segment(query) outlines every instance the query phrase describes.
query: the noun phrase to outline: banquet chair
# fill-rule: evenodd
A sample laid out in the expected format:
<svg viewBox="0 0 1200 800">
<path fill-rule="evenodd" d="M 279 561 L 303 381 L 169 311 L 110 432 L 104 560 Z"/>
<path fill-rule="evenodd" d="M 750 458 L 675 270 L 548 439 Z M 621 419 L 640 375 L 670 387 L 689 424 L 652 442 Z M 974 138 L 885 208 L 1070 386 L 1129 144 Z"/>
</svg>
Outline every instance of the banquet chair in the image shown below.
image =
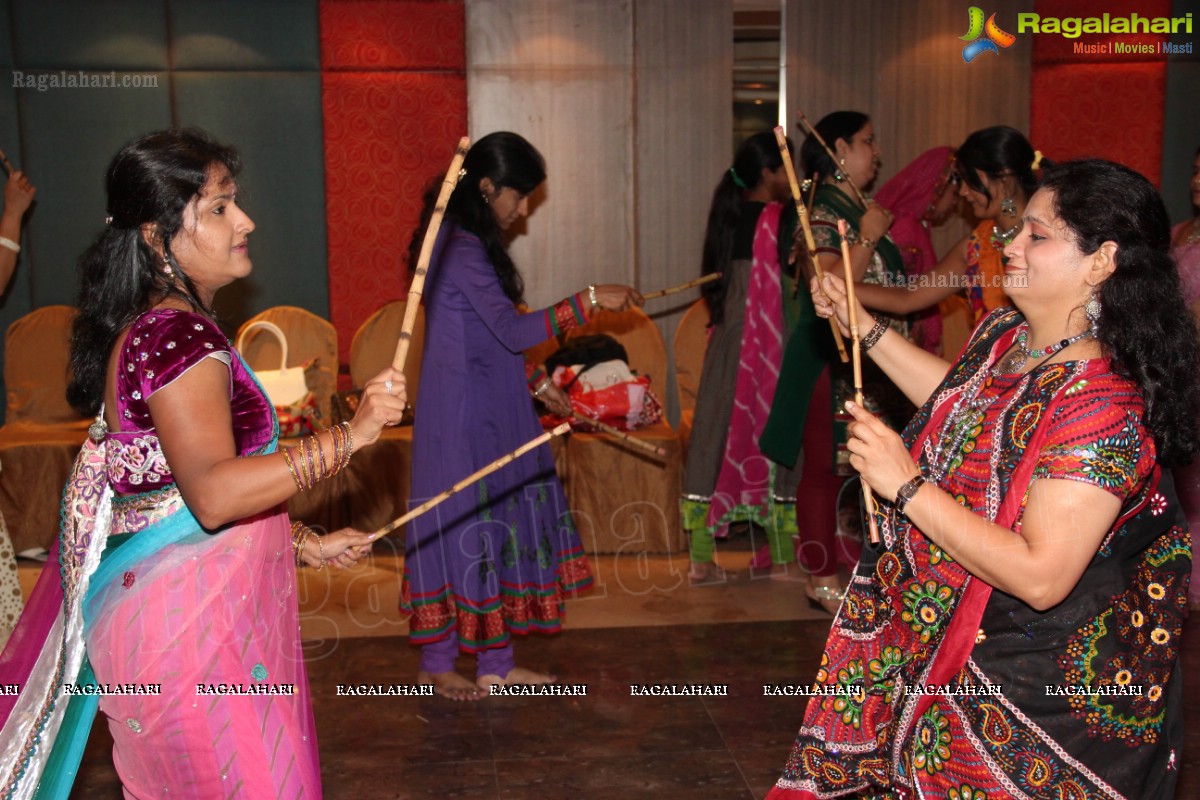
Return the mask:
<svg viewBox="0 0 1200 800">
<path fill-rule="evenodd" d="M 701 298 L 690 306 L 679 322 L 673 340 L 676 382 L 680 409 L 679 436 L 685 458 L 693 426 L 695 407 L 708 338 L 707 328 L 711 318 L 706 301 Z"/>
<path fill-rule="evenodd" d="M 0 464 L 4 465 L 0 487 L 0 512 L 7 523 L 15 551 L 49 548 L 58 532 L 60 496 L 74 460 L 85 438 L 90 419 L 83 417 L 66 402 L 66 388 L 69 381 L 70 337 L 76 309 L 63 305 L 41 307 L 11 323 L 5 337 L 4 375 L 7 388 L 7 412 L 5 424 L 0 429 Z"/>
<path fill-rule="evenodd" d="M 671 553 L 679 551 L 683 544 L 678 505 L 681 488 L 682 459 L 679 438 L 665 419 L 656 424 L 630 432 L 630 436 L 663 449 L 666 457 L 657 457 L 632 448 L 603 433 L 572 433 L 566 445 L 567 496 L 586 549 L 598 553 L 635 552 Z M 579 336 L 603 333 L 612 336 L 626 348 L 630 370 L 650 377 L 652 390 L 661 397 L 667 385 L 668 357 L 664 341 L 655 323 L 639 308 L 619 312 L 599 311 L 588 324 L 568 332 L 567 343 Z"/>
<path fill-rule="evenodd" d="M 246 321 L 239 329 L 238 340 L 246 329 L 255 322 L 264 321 L 273 323 L 281 329 L 287 339 L 288 360 L 287 367 L 301 366 L 315 359 L 314 363 L 305 372 L 306 384 L 315 397 L 323 419 L 328 422 L 331 418 L 331 399 L 337 385 L 338 349 L 336 330 L 330 322 L 305 309 L 293 306 L 277 306 L 265 310 Z M 274 370 L 279 368 L 281 356 L 279 343 L 271 333 L 261 328 L 247 331 L 240 354 L 253 370 Z"/>
</svg>

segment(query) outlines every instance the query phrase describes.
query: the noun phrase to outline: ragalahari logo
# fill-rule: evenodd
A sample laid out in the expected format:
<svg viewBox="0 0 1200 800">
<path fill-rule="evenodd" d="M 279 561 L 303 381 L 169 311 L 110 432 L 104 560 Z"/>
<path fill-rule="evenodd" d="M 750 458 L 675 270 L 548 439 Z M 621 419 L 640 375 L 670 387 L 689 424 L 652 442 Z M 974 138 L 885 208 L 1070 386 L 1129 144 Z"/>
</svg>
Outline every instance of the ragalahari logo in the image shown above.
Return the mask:
<svg viewBox="0 0 1200 800">
<path fill-rule="evenodd" d="M 984 21 L 984 12 L 978 7 L 971 6 L 969 10 L 969 31 L 959 39 L 969 42 L 963 49 L 963 57 L 965 62 L 969 63 L 977 56 L 985 52 L 991 52 L 998 55 L 1001 48 L 1009 48 L 1016 40 L 1016 36 L 1008 33 L 1001 29 L 996 23 L 994 13 Z"/>
</svg>

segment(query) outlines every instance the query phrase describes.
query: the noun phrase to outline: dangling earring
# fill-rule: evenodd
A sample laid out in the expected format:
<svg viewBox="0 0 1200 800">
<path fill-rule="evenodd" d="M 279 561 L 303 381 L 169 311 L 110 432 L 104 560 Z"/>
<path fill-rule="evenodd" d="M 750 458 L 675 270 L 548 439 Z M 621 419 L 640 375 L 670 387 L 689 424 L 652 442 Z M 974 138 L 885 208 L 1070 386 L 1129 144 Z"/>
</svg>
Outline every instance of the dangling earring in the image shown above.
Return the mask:
<svg viewBox="0 0 1200 800">
<path fill-rule="evenodd" d="M 1099 322 L 1102 310 L 1102 305 L 1096 293 L 1093 292 L 1085 306 L 1085 314 L 1090 324 L 1093 335 L 1097 334 L 1099 327 Z"/>
<path fill-rule="evenodd" d="M 163 274 L 168 277 L 172 277 L 174 273 L 170 260 L 168 256 L 164 255 L 163 258 Z"/>
<path fill-rule="evenodd" d="M 1002 215 L 1006 217 L 1014 217 L 1016 214 L 1016 205 L 1015 200 L 1011 197 L 1007 197 L 1001 201 L 1000 208 Z"/>
<path fill-rule="evenodd" d="M 490 205 L 490 201 L 486 193 L 481 190 L 480 194 L 483 200 L 486 205 Z"/>
<path fill-rule="evenodd" d="M 833 176 L 836 183 L 843 183 L 846 179 L 846 175 L 842 169 L 836 169 Z M 839 163 L 840 167 L 845 168 L 845 158 L 840 158 Z"/>
</svg>

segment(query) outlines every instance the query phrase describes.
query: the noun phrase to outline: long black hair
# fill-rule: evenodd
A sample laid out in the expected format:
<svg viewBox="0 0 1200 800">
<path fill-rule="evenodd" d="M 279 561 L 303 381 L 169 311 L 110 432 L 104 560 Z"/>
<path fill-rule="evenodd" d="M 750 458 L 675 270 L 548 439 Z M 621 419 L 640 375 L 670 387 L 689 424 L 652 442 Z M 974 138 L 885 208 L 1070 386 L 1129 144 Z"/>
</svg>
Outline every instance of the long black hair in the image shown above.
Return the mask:
<svg viewBox="0 0 1200 800">
<path fill-rule="evenodd" d="M 737 149 L 732 168 L 724 172 L 713 194 L 707 225 L 701 267 L 702 276 L 720 271 L 727 276 L 732 255 L 736 228 L 743 204 L 743 192 L 754 189 L 762 182 L 762 169 L 774 171 L 782 166 L 782 156 L 773 132 L 767 131 L 751 135 Z M 723 306 L 728 277 L 703 285 L 702 292 L 710 312 L 711 324 L 719 324 L 723 318 Z"/>
<path fill-rule="evenodd" d="M 471 146 L 463 162 L 464 172 L 448 202 L 445 216 L 479 238 L 507 296 L 515 303 L 523 302 L 524 282 L 505 247 L 500 227 L 479 185 L 483 178 L 489 178 L 496 191 L 508 186 L 524 196 L 532 193 L 546 178 L 544 158 L 534 146 L 518 134 L 503 131 L 485 135 Z M 432 215 L 440 185 L 439 179 L 425 193 L 421 222 L 414 232 L 409 248 L 409 267 L 415 269 L 424 234 Z"/>
<path fill-rule="evenodd" d="M 990 204 L 992 197 L 986 186 L 979 178 L 977 170 L 981 171 L 990 178 L 997 179 L 1010 175 L 1014 176 L 1028 199 L 1038 189 L 1038 179 L 1033 167 L 1035 150 L 1025 136 L 1012 127 L 1000 125 L 978 130 L 969 135 L 956 152 L 957 170 L 968 187 L 984 195 Z M 1052 165 L 1048 160 L 1042 160 L 1041 167 L 1046 170 Z"/>
<path fill-rule="evenodd" d="M 856 111 L 843 110 L 829 113 L 813 127 L 834 153 L 836 153 L 836 141 L 842 138 L 848 145 L 854 136 L 870 122 L 869 115 Z M 825 151 L 817 137 L 810 134 L 806 138 L 802 146 L 800 155 L 806 175 L 818 174 L 821 179 L 834 176 L 841 168 Z"/>
<path fill-rule="evenodd" d="M 72 381 L 68 386 L 67 399 L 82 415 L 96 414 L 102 402 L 107 363 L 118 336 L 136 317 L 166 297 L 180 298 L 197 312 L 212 317 L 212 312 L 199 297 L 194 286 L 173 255 L 170 246 L 182 226 L 185 207 L 197 200 L 213 168 L 224 168 L 232 178 L 240 171 L 240 161 L 235 149 L 218 143 L 202 130 L 192 128 L 163 130 L 145 135 L 121 148 L 106 172 L 107 225 L 79 259 L 80 289 L 71 342 Z M 155 225 L 154 243 L 160 246 L 175 276 L 168 275 L 154 248 L 143 239 L 142 225 Z"/>
<path fill-rule="evenodd" d="M 1076 246 L 1085 254 L 1095 253 L 1106 240 L 1117 243 L 1115 271 L 1097 288 L 1101 306 L 1098 337 L 1116 372 L 1138 383 L 1146 400 L 1146 424 L 1155 440 L 1159 460 L 1166 466 L 1188 463 L 1198 453 L 1197 416 L 1200 405 L 1200 392 L 1197 385 L 1198 347 L 1196 325 L 1184 302 L 1177 268 L 1169 253 L 1170 231 L 1168 216 L 1160 195 L 1145 177 L 1124 166 L 1103 160 L 1078 160 L 1048 168 L 1041 187 L 1053 191 L 1054 210 L 1076 237 Z"/>
</svg>

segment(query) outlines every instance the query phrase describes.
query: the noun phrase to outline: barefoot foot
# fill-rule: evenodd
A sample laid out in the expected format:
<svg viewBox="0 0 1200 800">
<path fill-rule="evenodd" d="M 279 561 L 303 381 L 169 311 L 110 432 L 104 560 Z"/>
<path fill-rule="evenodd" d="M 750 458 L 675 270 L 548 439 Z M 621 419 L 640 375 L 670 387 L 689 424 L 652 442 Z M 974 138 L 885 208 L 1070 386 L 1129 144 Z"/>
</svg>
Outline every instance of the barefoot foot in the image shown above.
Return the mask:
<svg viewBox="0 0 1200 800">
<path fill-rule="evenodd" d="M 503 677 L 495 674 L 487 674 L 478 676 L 476 682 L 479 688 L 485 693 L 490 692 L 490 685 L 534 685 L 553 684 L 557 683 L 557 676 L 550 674 L 542 673 L 520 667 L 515 667 Z"/>
<path fill-rule="evenodd" d="M 417 677 L 418 684 L 432 684 L 437 695 L 456 701 L 474 701 L 482 698 L 486 693 L 486 689 L 481 691 L 481 687 L 454 672 L 432 673 L 421 671 Z"/>
<path fill-rule="evenodd" d="M 692 586 L 709 586 L 727 583 L 736 577 L 736 573 L 726 571 L 714 562 L 691 562 L 688 574 L 689 580 Z"/>
</svg>

